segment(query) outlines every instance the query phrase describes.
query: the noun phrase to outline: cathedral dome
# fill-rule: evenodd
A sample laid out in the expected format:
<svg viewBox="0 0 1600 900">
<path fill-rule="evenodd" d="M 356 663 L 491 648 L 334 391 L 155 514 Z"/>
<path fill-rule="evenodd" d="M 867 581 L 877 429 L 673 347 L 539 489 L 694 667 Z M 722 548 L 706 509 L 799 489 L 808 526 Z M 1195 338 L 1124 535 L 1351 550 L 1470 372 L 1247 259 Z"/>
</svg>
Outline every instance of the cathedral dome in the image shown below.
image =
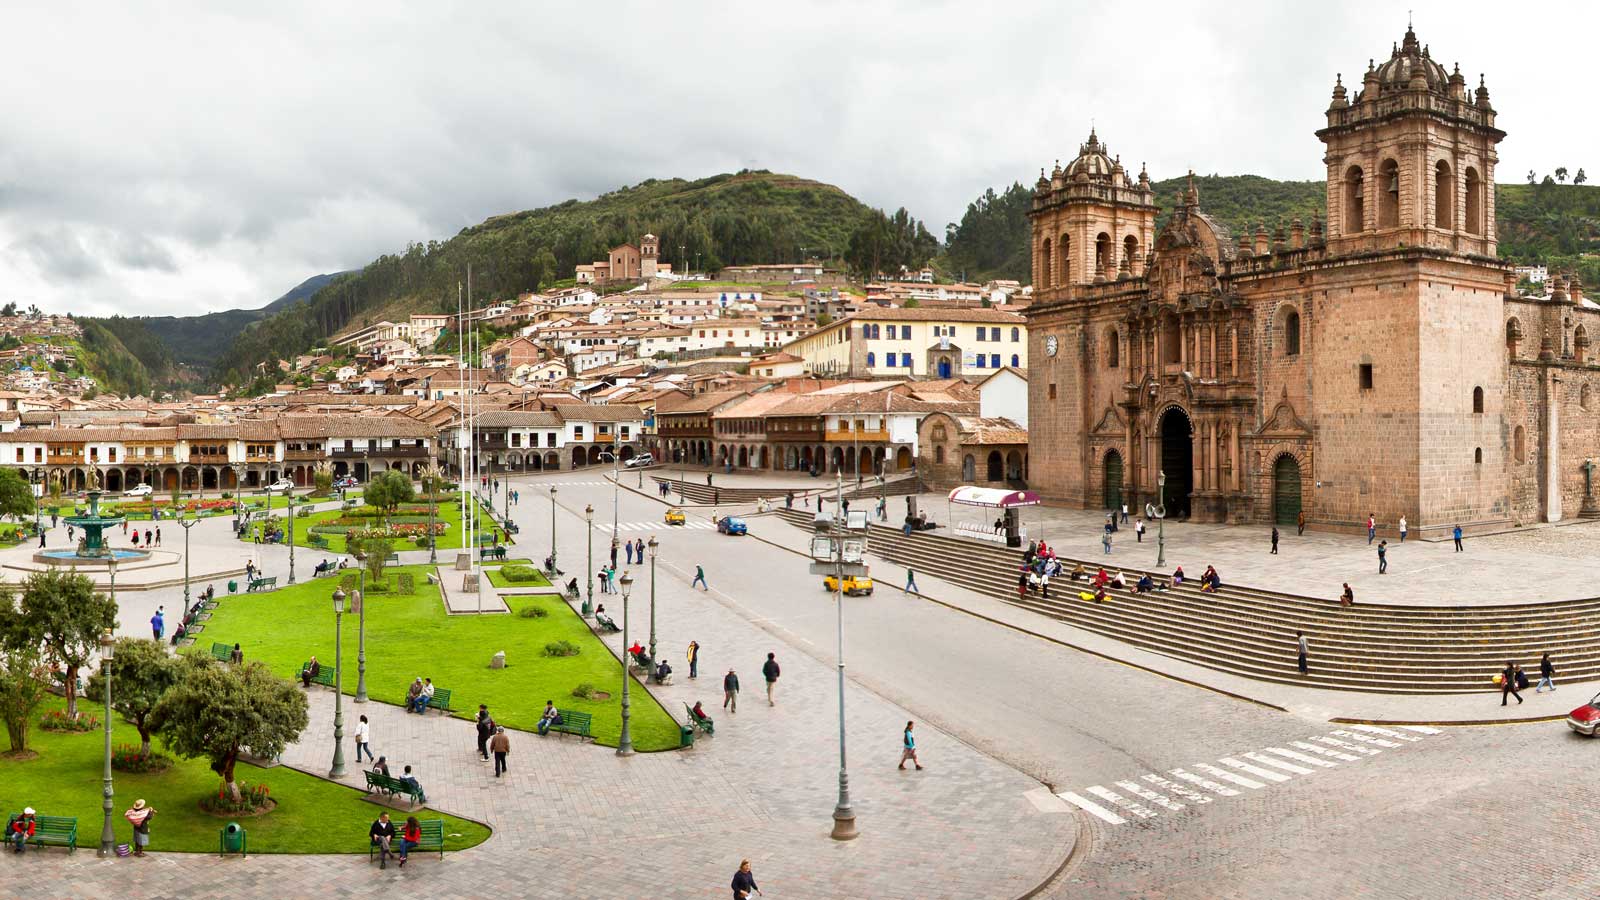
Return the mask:
<svg viewBox="0 0 1600 900">
<path fill-rule="evenodd" d="M 1092 180 L 1110 179 L 1117 164 L 1108 156 L 1105 146 L 1098 141 L 1096 134 L 1092 129 L 1087 143 L 1080 145 L 1079 155 L 1065 168 L 1064 173 L 1069 180 L 1077 180 L 1081 174 Z"/>
<path fill-rule="evenodd" d="M 1427 49 L 1420 45 L 1413 31 L 1408 27 L 1403 43 L 1394 49 L 1391 58 L 1376 68 L 1377 79 L 1384 93 L 1402 91 L 1416 87 L 1424 87 L 1431 92 L 1448 95 L 1450 88 L 1450 76 L 1440 64 L 1431 59 Z M 1414 84 L 1419 75 L 1421 81 Z"/>
</svg>

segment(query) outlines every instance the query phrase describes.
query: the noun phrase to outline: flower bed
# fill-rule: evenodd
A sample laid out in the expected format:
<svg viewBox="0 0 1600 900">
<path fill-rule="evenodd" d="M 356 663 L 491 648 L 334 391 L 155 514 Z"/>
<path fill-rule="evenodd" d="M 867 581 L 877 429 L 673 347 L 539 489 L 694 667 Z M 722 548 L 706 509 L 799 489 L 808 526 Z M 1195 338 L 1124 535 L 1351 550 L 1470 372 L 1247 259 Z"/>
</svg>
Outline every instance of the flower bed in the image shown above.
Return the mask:
<svg viewBox="0 0 1600 900">
<path fill-rule="evenodd" d="M 97 730 L 100 726 L 100 720 L 87 713 L 80 712 L 78 718 L 74 719 L 69 717 L 64 709 L 55 709 L 48 711 L 40 717 L 39 726 L 45 730 L 55 732 L 87 732 Z"/>
<path fill-rule="evenodd" d="M 241 796 L 239 801 L 233 800 L 228 791 L 226 783 L 220 784 L 216 794 L 203 797 L 200 802 L 200 808 L 207 813 L 218 816 L 237 816 L 260 815 L 271 811 L 277 804 L 269 797 L 270 789 L 264 784 L 251 784 L 241 781 L 238 785 Z"/>
<path fill-rule="evenodd" d="M 153 752 L 147 755 L 141 753 L 139 745 L 119 744 L 114 748 L 112 756 L 112 766 L 114 770 L 139 774 L 162 772 L 171 767 L 173 761 L 168 757 Z"/>
<path fill-rule="evenodd" d="M 374 539 L 412 539 L 429 535 L 430 529 L 426 523 L 419 524 L 395 524 L 387 526 L 352 528 L 346 532 L 347 538 L 362 541 Z M 431 530 L 432 536 L 441 536 L 447 534 L 448 528 L 446 523 L 436 522 Z"/>
</svg>

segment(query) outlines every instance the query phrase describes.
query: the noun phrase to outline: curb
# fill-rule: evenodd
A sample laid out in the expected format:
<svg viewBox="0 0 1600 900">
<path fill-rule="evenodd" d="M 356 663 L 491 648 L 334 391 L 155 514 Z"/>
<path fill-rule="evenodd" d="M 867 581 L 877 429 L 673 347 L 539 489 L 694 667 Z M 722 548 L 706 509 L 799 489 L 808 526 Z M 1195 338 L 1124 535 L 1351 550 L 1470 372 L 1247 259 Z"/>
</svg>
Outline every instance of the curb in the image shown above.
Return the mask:
<svg viewBox="0 0 1600 900">
<path fill-rule="evenodd" d="M 1450 727 L 1506 725 L 1518 725 L 1564 721 L 1568 715 L 1563 713 L 1550 715 L 1505 719 L 1443 720 L 1374 719 L 1347 717 L 1331 717 L 1328 722 L 1341 724 L 1392 725 L 1412 725 Z"/>
</svg>

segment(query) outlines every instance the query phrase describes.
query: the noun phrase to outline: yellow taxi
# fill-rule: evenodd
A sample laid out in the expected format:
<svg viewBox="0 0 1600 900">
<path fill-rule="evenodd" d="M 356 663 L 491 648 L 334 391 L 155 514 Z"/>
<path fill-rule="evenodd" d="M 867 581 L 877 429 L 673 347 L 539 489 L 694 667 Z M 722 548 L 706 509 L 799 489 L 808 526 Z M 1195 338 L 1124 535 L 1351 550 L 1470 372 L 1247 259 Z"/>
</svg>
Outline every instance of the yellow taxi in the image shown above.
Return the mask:
<svg viewBox="0 0 1600 900">
<path fill-rule="evenodd" d="M 873 592 L 874 587 L 872 579 L 866 575 L 848 575 L 844 577 L 843 593 L 849 596 L 866 595 L 870 596 Z M 830 575 L 825 577 L 823 584 L 826 590 L 831 593 L 839 591 L 836 576 Z"/>
<path fill-rule="evenodd" d="M 667 510 L 664 519 L 665 524 L 670 525 L 682 526 L 686 524 L 686 517 L 681 508 L 673 507 Z"/>
</svg>

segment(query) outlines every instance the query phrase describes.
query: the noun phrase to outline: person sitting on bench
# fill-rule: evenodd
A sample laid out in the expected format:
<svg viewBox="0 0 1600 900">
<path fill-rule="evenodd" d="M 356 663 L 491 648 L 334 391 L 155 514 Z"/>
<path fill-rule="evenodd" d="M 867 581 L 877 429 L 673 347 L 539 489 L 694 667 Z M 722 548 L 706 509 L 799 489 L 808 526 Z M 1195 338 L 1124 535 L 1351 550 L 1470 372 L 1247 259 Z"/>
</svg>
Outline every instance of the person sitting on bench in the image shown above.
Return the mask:
<svg viewBox="0 0 1600 900">
<path fill-rule="evenodd" d="M 386 760 L 386 756 L 379 756 L 372 766 L 372 771 L 383 775 L 387 778 L 390 774 L 389 767 Z"/>
<path fill-rule="evenodd" d="M 672 670 L 670 666 L 664 658 L 657 664 L 654 675 L 655 682 L 659 684 L 665 684 L 669 681 Z"/>
<path fill-rule="evenodd" d="M 420 693 L 417 699 L 414 711 L 420 714 L 425 712 L 434 697 L 435 689 L 431 682 L 431 678 L 424 678 Z"/>
<path fill-rule="evenodd" d="M 564 591 L 573 597 L 577 597 L 579 593 L 578 579 L 574 577 L 569 580 Z"/>
<path fill-rule="evenodd" d="M 1148 593 L 1154 591 L 1154 584 L 1153 580 L 1149 574 L 1145 574 L 1139 578 L 1136 584 L 1135 593 Z"/>
<path fill-rule="evenodd" d="M 315 566 L 314 571 L 314 577 L 330 571 L 334 568 L 332 565 L 327 559 L 323 559 L 320 563 Z"/>
<path fill-rule="evenodd" d="M 188 620 L 186 619 L 180 622 L 173 632 L 171 639 L 171 644 L 176 647 L 187 634 L 187 628 Z"/>
<path fill-rule="evenodd" d="M 241 645 L 236 642 L 233 646 L 229 656 L 230 663 L 235 664 L 242 664 L 243 660 L 243 655 Z"/>
<path fill-rule="evenodd" d="M 711 721 L 709 716 L 704 712 L 701 701 L 696 701 L 691 711 L 696 720 L 703 723 Z"/>
<path fill-rule="evenodd" d="M 399 781 L 420 795 L 426 795 L 418 781 L 412 774 L 412 769 L 410 765 L 406 765 L 403 770 L 403 774 Z"/>
<path fill-rule="evenodd" d="M 546 706 L 540 719 L 537 724 L 536 729 L 540 735 L 547 735 L 551 727 L 561 723 L 561 717 L 559 712 L 554 706 L 552 700 L 547 700 Z"/>
<path fill-rule="evenodd" d="M 5 838 L 14 845 L 14 853 L 23 853 L 28 840 L 32 839 L 36 832 L 36 822 L 34 809 L 27 806 L 19 817 L 12 821 L 10 830 Z"/>
<path fill-rule="evenodd" d="M 308 664 L 301 672 L 301 678 L 304 688 L 308 688 L 315 677 L 320 674 L 320 665 L 317 661 L 315 656 L 312 656 Z"/>
</svg>

